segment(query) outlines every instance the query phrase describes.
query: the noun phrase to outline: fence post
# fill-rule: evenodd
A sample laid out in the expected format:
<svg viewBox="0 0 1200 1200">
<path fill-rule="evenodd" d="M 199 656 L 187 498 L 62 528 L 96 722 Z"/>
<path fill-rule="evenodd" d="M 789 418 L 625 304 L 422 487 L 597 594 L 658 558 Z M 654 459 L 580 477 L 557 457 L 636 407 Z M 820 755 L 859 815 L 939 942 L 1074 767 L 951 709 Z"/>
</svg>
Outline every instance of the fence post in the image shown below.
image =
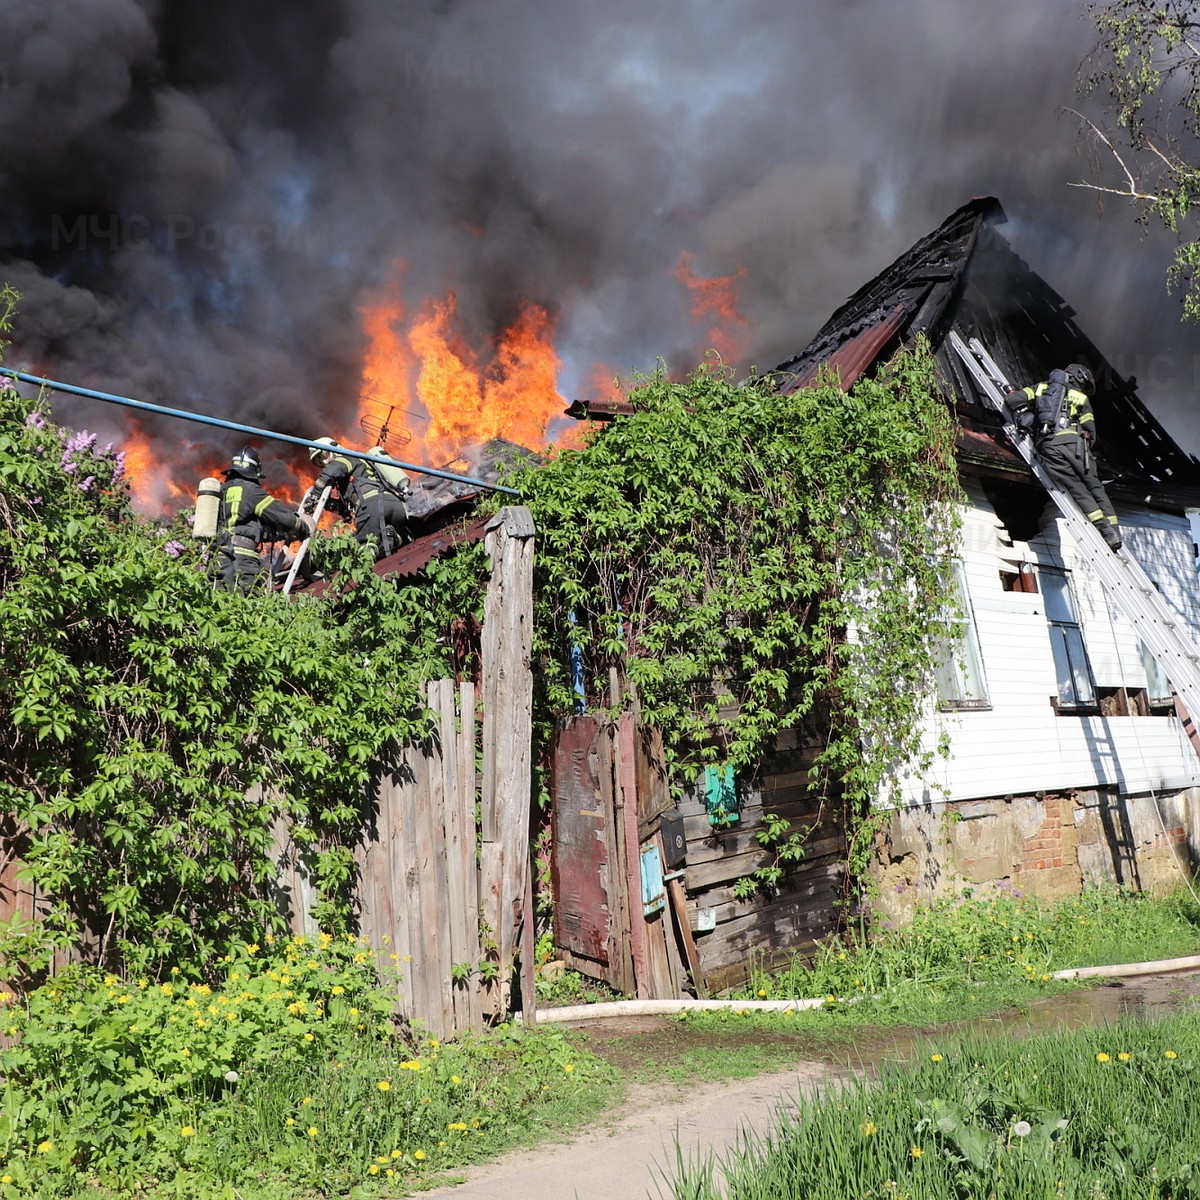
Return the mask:
<svg viewBox="0 0 1200 1200">
<path fill-rule="evenodd" d="M 482 699 L 483 703 L 482 852 L 484 920 L 491 929 L 498 971 L 494 1015 L 506 1015 L 511 1002 L 512 968 L 530 864 L 530 817 L 532 694 L 531 644 L 532 636 L 534 524 L 528 508 L 509 505 L 488 524 L 485 543 L 493 569 L 486 596 L 482 640 Z"/>
</svg>

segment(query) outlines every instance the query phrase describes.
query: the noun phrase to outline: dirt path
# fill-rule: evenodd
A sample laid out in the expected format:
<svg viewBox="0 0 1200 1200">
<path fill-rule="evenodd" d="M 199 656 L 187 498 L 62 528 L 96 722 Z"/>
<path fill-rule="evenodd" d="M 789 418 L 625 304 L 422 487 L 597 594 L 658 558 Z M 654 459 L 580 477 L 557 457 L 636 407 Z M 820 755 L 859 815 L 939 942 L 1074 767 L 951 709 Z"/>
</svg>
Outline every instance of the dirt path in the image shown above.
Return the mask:
<svg viewBox="0 0 1200 1200">
<path fill-rule="evenodd" d="M 734 1083 L 704 1084 L 694 1089 L 634 1086 L 621 1110 L 566 1143 L 513 1152 L 493 1162 L 465 1170 L 458 1186 L 440 1188 L 421 1195 L 469 1200 L 655 1200 L 669 1198 L 663 1171 L 675 1162 L 677 1151 L 687 1159 L 732 1145 L 739 1128 L 762 1128 L 770 1124 L 777 1110 L 798 1095 L 809 1093 L 831 1077 L 833 1071 L 823 1063 L 801 1062 L 790 1069 Z"/>
<path fill-rule="evenodd" d="M 668 1018 L 636 1017 L 575 1024 L 594 1052 L 627 1069 L 647 1061 L 680 1061 L 687 1043 L 778 1040 L 786 1045 L 776 1062 L 795 1053 L 791 1067 L 732 1082 L 699 1082 L 675 1088 L 668 1084 L 630 1086 L 624 1104 L 565 1142 L 517 1151 L 460 1172 L 460 1184 L 438 1188 L 421 1195 L 468 1200 L 672 1200 L 666 1186 L 678 1153 L 688 1162 L 735 1145 L 739 1130 L 768 1128 L 780 1107 L 850 1073 L 839 1061 L 823 1058 L 813 1042 L 786 1034 L 774 1035 L 760 1028 L 751 1033 L 684 1030 Z M 1028 1011 L 986 1018 L 972 1024 L 976 1031 L 993 1031 L 999 1036 L 1023 1035 L 1085 1024 L 1108 1023 L 1130 1016 L 1149 1020 L 1200 1000 L 1200 972 L 1140 977 L 1037 1002 Z M 869 1070 L 886 1060 L 909 1057 L 915 1047 L 951 1028 L 857 1030 L 849 1055 L 856 1069 Z"/>
</svg>

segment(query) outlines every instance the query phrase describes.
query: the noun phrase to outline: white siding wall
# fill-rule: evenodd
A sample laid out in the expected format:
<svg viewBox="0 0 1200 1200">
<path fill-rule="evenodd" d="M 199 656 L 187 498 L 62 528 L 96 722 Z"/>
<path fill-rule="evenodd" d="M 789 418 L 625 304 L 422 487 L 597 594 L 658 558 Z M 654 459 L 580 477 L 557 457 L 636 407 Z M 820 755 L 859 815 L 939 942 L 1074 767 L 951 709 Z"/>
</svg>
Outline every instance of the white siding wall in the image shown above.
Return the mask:
<svg viewBox="0 0 1200 1200">
<path fill-rule="evenodd" d="M 905 779 L 902 794 L 909 805 L 1115 784 L 1126 793 L 1200 785 L 1200 762 L 1174 716 L 1130 717 L 1056 715 L 1050 701 L 1058 692 L 1042 594 L 1007 592 L 1002 588 L 1001 571 L 1015 571 L 1014 560 L 1066 568 L 1070 573 L 1078 614 L 1097 687 L 1142 688 L 1146 682 L 1134 625 L 1108 603 L 1099 581 L 1078 558 L 1071 536 L 1058 519 L 1046 520 L 1044 536 L 1028 544 L 1004 545 L 1004 530 L 981 492 L 969 491 L 971 504 L 964 512 L 962 552 L 991 706 L 988 710 L 929 713 L 926 744 L 932 748 L 941 732 L 950 734 L 950 759 L 938 758 L 922 779 Z M 1157 513 L 1118 511 L 1125 543 L 1200 639 L 1200 599 L 1188 520 Z"/>
</svg>

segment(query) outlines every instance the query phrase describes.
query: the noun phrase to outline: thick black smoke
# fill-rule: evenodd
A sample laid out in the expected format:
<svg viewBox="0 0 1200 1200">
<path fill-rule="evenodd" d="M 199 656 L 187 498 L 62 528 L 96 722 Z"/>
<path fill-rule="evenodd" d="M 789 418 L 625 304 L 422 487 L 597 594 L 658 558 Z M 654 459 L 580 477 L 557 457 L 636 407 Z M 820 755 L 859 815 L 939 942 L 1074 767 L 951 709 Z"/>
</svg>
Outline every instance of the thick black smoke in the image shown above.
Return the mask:
<svg viewBox="0 0 1200 1200">
<path fill-rule="evenodd" d="M 311 437 L 355 406 L 362 346 L 357 307 L 400 261 L 409 305 L 454 289 L 467 326 L 482 338 L 507 325 L 522 298 L 544 303 L 557 315 L 564 396 L 580 394 L 594 362 L 622 371 L 691 364 L 702 349 L 674 268 L 684 250 L 706 276 L 747 269 L 740 294 L 752 341 L 741 367 L 768 367 L 796 352 L 843 299 L 972 195 L 996 194 L 1011 218 L 1005 236 L 1078 310 L 1081 325 L 1123 372 L 1137 374 L 1146 401 L 1188 451 L 1200 451 L 1200 423 L 1192 408 L 1199 342 L 1163 283 L 1172 247 L 1165 235 L 1141 239 L 1128 208 L 1069 185 L 1088 176 L 1060 106 L 1076 104 L 1074 71 L 1093 40 L 1081 7 L 1024 0 L 989 6 L 883 0 L 610 0 L 606 5 L 505 0 L 336 0 L 302 5 L 282 0 L 5 0 L 0 9 L 0 274 L 25 294 L 9 365 L 31 364 L 65 381 Z M 61 400 L 60 419 L 120 430 L 123 410 Z M 238 442 L 160 423 L 163 437 Z"/>
</svg>

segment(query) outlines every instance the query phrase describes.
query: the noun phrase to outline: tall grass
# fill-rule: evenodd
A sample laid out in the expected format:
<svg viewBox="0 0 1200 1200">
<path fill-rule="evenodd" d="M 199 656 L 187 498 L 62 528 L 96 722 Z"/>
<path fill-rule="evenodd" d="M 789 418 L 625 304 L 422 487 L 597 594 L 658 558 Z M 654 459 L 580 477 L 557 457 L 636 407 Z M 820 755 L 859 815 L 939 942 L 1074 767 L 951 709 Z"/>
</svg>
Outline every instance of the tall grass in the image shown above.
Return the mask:
<svg viewBox="0 0 1200 1200">
<path fill-rule="evenodd" d="M 665 1194 L 675 1200 L 843 1200 L 854 1197 L 926 1200 L 1040 1200 L 1085 1197 L 1108 1200 L 1200 1197 L 1200 1017 L 1191 1011 L 1150 1024 L 1125 1021 L 1108 1028 L 1058 1033 L 1014 1044 L 975 1038 L 931 1047 L 920 1063 L 888 1067 L 876 1082 L 856 1082 L 781 1110 L 775 1129 L 746 1132 L 724 1158 L 678 1159 Z"/>
<path fill-rule="evenodd" d="M 1065 968 L 1171 958 L 1200 952 L 1200 904 L 1186 888 L 1164 899 L 1105 886 L 1052 902 L 1041 901 L 1012 888 L 936 902 L 918 908 L 911 923 L 902 927 L 859 928 L 842 937 L 825 940 L 812 960 L 796 959 L 785 971 L 754 973 L 749 992 L 763 998 L 835 997 L 839 999 L 889 995 L 893 1003 L 906 992 L 925 1004 L 938 994 L 978 984 L 1050 983 L 1054 972 Z"/>
</svg>

